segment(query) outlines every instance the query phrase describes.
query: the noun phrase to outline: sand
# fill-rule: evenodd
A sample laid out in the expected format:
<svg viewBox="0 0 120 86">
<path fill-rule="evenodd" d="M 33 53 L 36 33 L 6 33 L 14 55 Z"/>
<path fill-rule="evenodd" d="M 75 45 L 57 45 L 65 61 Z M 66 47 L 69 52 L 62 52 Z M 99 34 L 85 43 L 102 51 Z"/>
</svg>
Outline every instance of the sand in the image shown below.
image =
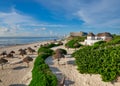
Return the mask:
<svg viewBox="0 0 120 86">
<path fill-rule="evenodd" d="M 12 46 L 8 47 L 0 48 L 0 53 L 4 51 L 7 51 L 8 54 L 11 50 L 13 50 L 17 53 L 13 56 L 15 56 L 15 58 L 5 58 L 8 59 L 9 62 L 8 63 L 4 65 L 4 70 L 1 69 L 1 65 L 0 68 L 0 80 L 3 82 L 0 82 L 0 86 L 27 86 L 30 82 L 32 78 L 32 76 L 31 72 L 33 67 L 34 61 L 32 62 L 30 62 L 30 64 L 29 68 L 28 68 L 26 63 L 18 63 L 21 62 L 23 58 L 27 56 L 27 55 L 23 57 L 19 55 L 19 54 L 18 50 L 22 48 L 23 49 L 28 48 L 26 47 L 30 47 L 36 50 L 37 51 L 38 49 L 40 44 L 44 44 L 49 42 L 51 41 L 48 41 L 44 42 L 39 42 L 30 44 L 20 45 Z M 34 60 L 37 55 L 37 53 L 34 53 L 33 55 L 29 53 L 28 52 L 28 56 L 30 56 L 34 58 Z M 38 46 L 38 47 L 34 47 L 34 46 Z M 0 57 L 2 57 L 1 55 Z"/>
<path fill-rule="evenodd" d="M 51 58 L 53 57 L 51 56 L 46 59 L 46 62 L 49 66 L 52 71 L 57 77 L 58 81 L 62 81 L 61 80 L 65 75 L 65 86 L 120 86 L 120 82 L 113 82 L 115 83 L 107 82 L 103 82 L 101 79 L 100 75 L 88 74 L 82 74 L 78 72 L 77 67 L 75 64 L 75 59 L 71 57 L 71 54 L 75 51 L 74 49 L 70 49 L 68 50 L 63 46 L 58 46 L 51 49 L 56 50 L 58 48 L 62 48 L 67 50 L 68 54 L 68 55 L 64 56 L 67 58 L 60 60 L 60 65 L 58 65 L 57 61 Z M 49 43 L 47 42 L 41 42 L 39 43 L 35 43 L 23 45 L 7 47 L 5 48 L 0 48 L 0 52 L 4 51 L 5 49 L 8 53 L 9 52 L 12 50 L 16 51 L 16 58 L 11 59 L 7 59 L 9 60 L 9 63 L 4 66 L 4 71 L 3 69 L 2 71 L 0 67 L 0 79 L 2 82 L 0 82 L 0 86 L 28 86 L 32 78 L 32 74 L 31 71 L 34 65 L 34 61 L 30 63 L 30 67 L 28 68 L 26 67 L 26 63 L 22 63 L 16 64 L 21 61 L 22 61 L 23 57 L 20 56 L 18 52 L 18 49 L 23 48 L 31 47 L 36 50 L 40 47 L 35 48 L 34 46 L 41 44 Z M 32 56 L 35 60 L 35 58 L 37 55 L 35 52 L 33 55 L 29 55 Z"/>
<path fill-rule="evenodd" d="M 51 48 L 54 50 L 58 49 L 56 48 L 61 48 L 66 49 L 68 53 L 69 54 L 64 57 L 66 57 L 65 59 L 61 59 L 60 61 L 60 65 L 58 65 L 57 61 L 53 59 L 52 58 L 52 57 L 47 58 L 46 61 L 46 62 L 49 66 L 53 73 L 57 76 L 58 80 L 58 81 L 62 81 L 60 80 L 64 77 L 62 76 L 65 76 L 65 86 L 120 86 L 120 82 L 113 82 L 115 83 L 107 82 L 103 82 L 100 75 L 96 74 L 97 75 L 93 74 L 89 75 L 91 74 L 82 74 L 78 72 L 77 67 L 75 64 L 75 60 L 73 57 L 72 58 L 70 54 L 71 54 L 75 51 L 74 49 L 70 49 L 68 50 L 63 46 L 58 46 L 60 47 Z"/>
</svg>

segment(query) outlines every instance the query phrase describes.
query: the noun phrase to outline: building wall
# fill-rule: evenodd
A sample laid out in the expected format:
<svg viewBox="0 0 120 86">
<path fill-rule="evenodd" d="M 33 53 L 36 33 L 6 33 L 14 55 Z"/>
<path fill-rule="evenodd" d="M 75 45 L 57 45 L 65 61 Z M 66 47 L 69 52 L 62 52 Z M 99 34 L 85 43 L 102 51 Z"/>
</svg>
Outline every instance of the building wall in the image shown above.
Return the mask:
<svg viewBox="0 0 120 86">
<path fill-rule="evenodd" d="M 93 36 L 87 36 L 87 40 L 95 40 L 95 37 Z"/>
<path fill-rule="evenodd" d="M 87 40 L 83 41 L 86 43 L 83 44 L 88 45 L 92 45 L 96 42 L 101 41 L 99 40 Z"/>
</svg>

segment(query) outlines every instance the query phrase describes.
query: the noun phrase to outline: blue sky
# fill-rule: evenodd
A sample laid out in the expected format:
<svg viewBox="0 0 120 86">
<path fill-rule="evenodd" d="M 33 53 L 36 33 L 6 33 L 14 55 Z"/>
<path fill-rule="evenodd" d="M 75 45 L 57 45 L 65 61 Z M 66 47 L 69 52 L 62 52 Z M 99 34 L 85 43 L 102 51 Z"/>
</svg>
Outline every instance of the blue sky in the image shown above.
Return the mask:
<svg viewBox="0 0 120 86">
<path fill-rule="evenodd" d="M 69 32 L 73 32 L 71 31 L 77 32 L 81 31 L 98 33 L 99 32 L 109 32 L 113 33 L 120 34 L 120 0 L 0 0 L 0 36 L 60 36 L 65 34 L 69 34 Z"/>
</svg>

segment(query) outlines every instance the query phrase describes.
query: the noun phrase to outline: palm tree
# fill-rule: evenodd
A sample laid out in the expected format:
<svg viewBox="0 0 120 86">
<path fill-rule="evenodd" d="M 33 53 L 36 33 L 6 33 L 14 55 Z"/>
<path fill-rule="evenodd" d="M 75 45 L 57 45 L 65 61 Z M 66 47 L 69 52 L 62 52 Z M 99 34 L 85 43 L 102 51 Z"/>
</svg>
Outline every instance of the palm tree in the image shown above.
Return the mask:
<svg viewBox="0 0 120 86">
<path fill-rule="evenodd" d="M 2 65 L 2 71 L 3 69 L 3 65 L 7 63 L 9 61 L 7 59 L 1 58 L 0 61 L 1 67 Z"/>
<path fill-rule="evenodd" d="M 29 62 L 33 61 L 32 57 L 28 56 L 24 58 L 23 61 L 24 62 L 26 62 L 28 67 L 29 67 Z"/>
</svg>

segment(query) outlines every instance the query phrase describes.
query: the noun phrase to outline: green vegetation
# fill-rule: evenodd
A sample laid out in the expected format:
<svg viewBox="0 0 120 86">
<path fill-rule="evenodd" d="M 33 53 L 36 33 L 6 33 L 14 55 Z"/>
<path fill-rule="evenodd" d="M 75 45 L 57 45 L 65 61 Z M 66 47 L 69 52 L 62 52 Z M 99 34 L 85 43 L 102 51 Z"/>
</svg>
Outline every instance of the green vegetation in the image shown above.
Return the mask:
<svg viewBox="0 0 120 86">
<path fill-rule="evenodd" d="M 76 59 L 76 64 L 78 65 L 78 69 L 80 72 L 81 73 L 96 74 L 100 74 L 102 78 L 103 81 L 107 82 L 112 81 L 116 79 L 116 77 L 120 75 L 120 45 L 117 44 L 120 44 L 120 42 L 119 42 L 115 40 L 120 40 L 120 37 L 116 36 L 118 37 L 116 37 L 111 41 L 107 43 L 102 41 L 96 43 L 92 46 L 87 46 L 73 53 L 73 57 L 77 58 Z"/>
<path fill-rule="evenodd" d="M 45 63 L 43 58 L 48 57 L 46 54 L 46 56 L 42 54 L 38 56 L 35 61 L 33 70 L 32 71 L 32 80 L 29 86 L 57 86 L 57 79 L 55 75 L 53 74 L 52 73 L 50 70 L 48 65 L 46 64 Z"/>
<path fill-rule="evenodd" d="M 71 36 L 67 38 L 69 39 L 67 40 L 75 40 L 79 42 L 83 42 L 86 38 L 85 36 L 79 37 L 81 36 L 74 36 L 76 37 Z"/>
<path fill-rule="evenodd" d="M 47 44 L 44 46 L 42 47 L 49 48 L 50 48 L 61 45 L 62 44 L 57 43 L 59 44 L 50 43 L 52 44 Z"/>
<path fill-rule="evenodd" d="M 32 79 L 29 85 L 30 86 L 57 86 L 57 78 L 56 77 L 49 68 L 49 67 L 45 62 L 44 60 L 49 56 L 52 55 L 53 52 L 54 51 L 46 47 L 41 47 L 40 49 L 39 47 L 38 53 L 38 57 L 36 57 L 36 59 L 34 63 L 34 67 L 32 71 Z"/>
<path fill-rule="evenodd" d="M 108 45 L 111 45 L 120 44 L 120 35 L 114 35 L 113 38 L 114 39 L 109 42 L 108 41 Z"/>
<path fill-rule="evenodd" d="M 105 48 L 106 47 L 118 45 L 120 44 L 120 36 L 118 35 L 114 35 L 112 40 L 108 42 L 102 41 L 96 42 L 93 46 L 92 45 L 93 49 L 103 48 L 104 47 Z"/>
<path fill-rule="evenodd" d="M 92 47 L 93 49 L 97 49 L 101 47 L 102 48 L 108 45 L 107 44 L 105 41 L 99 41 L 95 43 L 94 44 Z"/>
<path fill-rule="evenodd" d="M 78 47 L 83 46 L 76 40 L 72 40 L 68 41 L 65 45 L 66 47 L 71 48 L 80 48 Z"/>
<path fill-rule="evenodd" d="M 52 52 L 53 54 L 53 50 L 50 49 L 45 47 L 42 47 L 38 49 L 38 55 L 43 54 L 43 53 L 46 54 L 51 55 Z"/>
</svg>

